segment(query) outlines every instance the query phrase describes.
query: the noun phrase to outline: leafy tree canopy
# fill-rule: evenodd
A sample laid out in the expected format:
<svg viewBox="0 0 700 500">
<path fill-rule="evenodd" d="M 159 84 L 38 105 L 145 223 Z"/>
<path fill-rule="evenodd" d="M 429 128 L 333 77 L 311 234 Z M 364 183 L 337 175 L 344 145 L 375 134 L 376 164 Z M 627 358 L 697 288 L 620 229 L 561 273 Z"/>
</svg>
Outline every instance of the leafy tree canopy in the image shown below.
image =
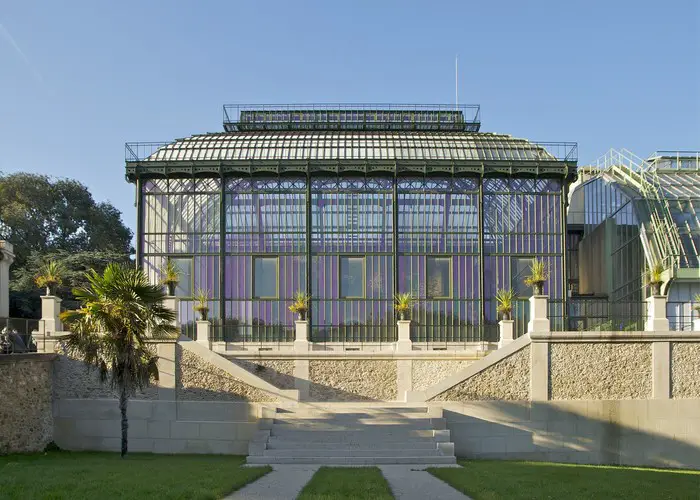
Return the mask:
<svg viewBox="0 0 700 500">
<path fill-rule="evenodd" d="M 26 173 L 0 174 L 0 238 L 13 244 L 16 259 L 11 268 L 11 316 L 38 317 L 40 309 L 39 290 L 34 282 L 34 278 L 44 263 L 53 259 L 61 262 L 66 271 L 59 294 L 67 301 L 66 306 L 73 300 L 71 289 L 85 285 L 84 272 L 89 269 L 103 270 L 109 262 L 128 262 L 132 232 L 122 221 L 120 212 L 108 202 L 96 202 L 86 187 L 78 181 L 67 179 L 54 179 L 44 175 Z"/>
<path fill-rule="evenodd" d="M 120 211 L 108 202 L 95 202 L 87 187 L 75 180 L 63 179 L 52 179 L 44 175 L 26 173 L 0 174 L 0 237 L 13 244 L 16 256 L 15 269 L 23 267 L 32 252 L 44 253 L 62 250 L 70 252 L 101 251 L 107 250 L 129 254 L 132 231 L 122 223 Z"/>
</svg>

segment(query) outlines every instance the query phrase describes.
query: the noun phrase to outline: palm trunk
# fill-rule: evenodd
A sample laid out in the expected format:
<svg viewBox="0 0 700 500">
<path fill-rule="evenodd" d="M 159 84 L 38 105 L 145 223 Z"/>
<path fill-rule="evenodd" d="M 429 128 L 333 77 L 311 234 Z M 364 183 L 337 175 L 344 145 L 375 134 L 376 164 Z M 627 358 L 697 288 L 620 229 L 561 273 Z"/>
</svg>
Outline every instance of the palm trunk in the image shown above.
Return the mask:
<svg viewBox="0 0 700 500">
<path fill-rule="evenodd" d="M 127 453 L 128 445 L 128 428 L 127 411 L 128 395 L 126 389 L 126 387 L 122 385 L 120 389 L 119 405 L 121 414 L 121 455 L 122 459 Z"/>
</svg>

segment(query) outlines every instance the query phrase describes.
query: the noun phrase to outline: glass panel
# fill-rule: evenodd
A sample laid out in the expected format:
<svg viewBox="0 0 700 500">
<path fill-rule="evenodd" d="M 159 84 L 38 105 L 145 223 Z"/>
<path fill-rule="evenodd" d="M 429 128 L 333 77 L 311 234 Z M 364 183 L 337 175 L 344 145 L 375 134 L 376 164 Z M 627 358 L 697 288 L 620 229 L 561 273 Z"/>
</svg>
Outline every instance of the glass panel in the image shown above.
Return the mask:
<svg viewBox="0 0 700 500">
<path fill-rule="evenodd" d="M 176 266 L 180 273 L 180 280 L 176 289 L 175 295 L 179 297 L 192 297 L 193 293 L 192 288 L 193 279 L 192 268 L 192 258 L 171 258 L 170 261 Z"/>
<path fill-rule="evenodd" d="M 364 269 L 365 265 L 365 261 L 364 257 L 340 257 L 341 265 L 340 294 L 341 298 L 359 298 L 364 297 L 365 286 L 364 285 L 365 274 Z"/>
<path fill-rule="evenodd" d="M 442 298 L 451 296 L 451 288 L 450 286 L 451 274 L 450 270 L 451 266 L 451 258 L 445 258 L 427 257 L 427 285 L 426 290 L 428 298 Z"/>
<path fill-rule="evenodd" d="M 276 298 L 278 294 L 278 259 L 275 257 L 256 257 L 254 260 L 254 298 Z"/>
</svg>

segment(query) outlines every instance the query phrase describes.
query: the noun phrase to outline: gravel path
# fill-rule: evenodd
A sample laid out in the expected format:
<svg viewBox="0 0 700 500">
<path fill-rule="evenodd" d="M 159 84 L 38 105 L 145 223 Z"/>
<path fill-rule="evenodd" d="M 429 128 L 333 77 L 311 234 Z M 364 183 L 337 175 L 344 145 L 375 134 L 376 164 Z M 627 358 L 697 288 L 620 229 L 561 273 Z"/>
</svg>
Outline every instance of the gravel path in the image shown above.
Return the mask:
<svg viewBox="0 0 700 500">
<path fill-rule="evenodd" d="M 318 465 L 274 465 L 272 471 L 256 481 L 247 485 L 239 490 L 224 498 L 224 500 L 295 500 L 302 489 L 318 469 Z"/>
<path fill-rule="evenodd" d="M 444 482 L 436 478 L 426 471 L 415 467 L 398 465 L 388 465 L 379 467 L 388 482 L 394 495 L 397 500 L 426 500 L 430 499 L 449 500 L 471 500 L 467 496 L 456 490 Z"/>
</svg>

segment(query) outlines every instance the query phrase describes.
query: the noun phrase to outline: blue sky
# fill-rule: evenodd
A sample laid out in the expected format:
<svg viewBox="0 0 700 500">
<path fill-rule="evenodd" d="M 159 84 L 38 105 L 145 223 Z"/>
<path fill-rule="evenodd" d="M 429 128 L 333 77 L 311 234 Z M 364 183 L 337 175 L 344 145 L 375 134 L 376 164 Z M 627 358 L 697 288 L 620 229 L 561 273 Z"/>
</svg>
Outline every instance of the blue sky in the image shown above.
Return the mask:
<svg viewBox="0 0 700 500">
<path fill-rule="evenodd" d="M 611 148 L 627 148 L 643 157 L 658 149 L 700 149 L 700 4 L 699 0 L 636 1 L 426 2 L 352 1 L 344 2 L 124 1 L 46 2 L 5 0 L 0 11 L 0 171 L 29 171 L 82 180 L 99 200 L 108 199 L 123 211 L 125 223 L 135 228 L 134 191 L 124 180 L 124 141 L 166 141 L 196 133 L 221 130 L 222 103 L 362 102 L 425 103 L 454 103 L 454 54 L 459 54 L 460 102 L 482 105 L 482 129 L 540 141 L 578 141 L 580 165 L 591 162 Z"/>
</svg>

